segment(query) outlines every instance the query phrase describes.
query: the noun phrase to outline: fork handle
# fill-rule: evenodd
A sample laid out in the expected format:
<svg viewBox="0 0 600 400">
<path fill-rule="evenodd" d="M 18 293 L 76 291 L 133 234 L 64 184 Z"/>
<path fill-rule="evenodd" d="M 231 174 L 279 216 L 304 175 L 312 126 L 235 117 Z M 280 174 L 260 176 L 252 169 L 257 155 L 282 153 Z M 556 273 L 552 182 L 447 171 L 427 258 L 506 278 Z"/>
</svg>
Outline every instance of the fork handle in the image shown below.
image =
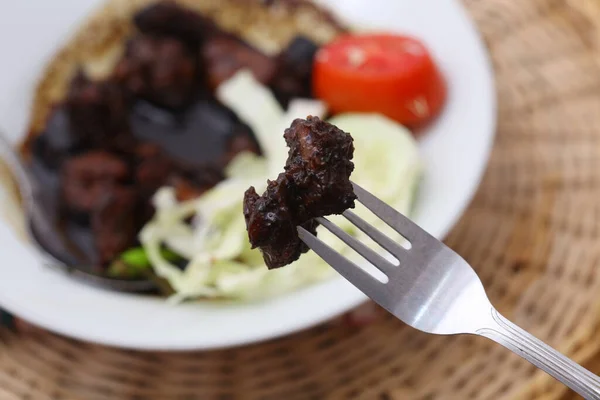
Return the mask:
<svg viewBox="0 0 600 400">
<path fill-rule="evenodd" d="M 477 334 L 488 338 L 502 345 L 549 374 L 588 400 L 600 400 L 600 378 L 516 325 L 505 318 L 496 310 L 492 306 L 491 311 L 491 320 L 487 327 L 476 330 Z"/>
</svg>

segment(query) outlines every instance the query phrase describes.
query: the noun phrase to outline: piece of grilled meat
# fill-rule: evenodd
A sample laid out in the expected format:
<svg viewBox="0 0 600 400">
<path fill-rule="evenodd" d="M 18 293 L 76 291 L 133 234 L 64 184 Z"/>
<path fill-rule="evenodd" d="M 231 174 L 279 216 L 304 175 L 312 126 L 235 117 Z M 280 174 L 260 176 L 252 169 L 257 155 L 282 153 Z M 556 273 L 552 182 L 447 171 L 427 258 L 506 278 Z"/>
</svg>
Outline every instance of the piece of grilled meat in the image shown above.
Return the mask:
<svg viewBox="0 0 600 400">
<path fill-rule="evenodd" d="M 285 132 L 284 137 L 290 149 L 284 171 L 274 181 L 270 181 L 264 194 L 260 197 L 253 186 L 245 192 L 243 211 L 252 248 L 261 248 L 266 265 L 270 268 L 282 267 L 298 259 L 309 248 L 299 239 L 296 227 L 302 226 L 315 234 L 317 225 L 315 218 L 333 214 L 339 214 L 349 208 L 353 208 L 356 197 L 349 179 L 355 165 L 351 161 L 354 150 L 352 137 L 347 133 L 334 126 L 315 117 L 309 117 L 305 120 L 297 118 Z"/>
</svg>

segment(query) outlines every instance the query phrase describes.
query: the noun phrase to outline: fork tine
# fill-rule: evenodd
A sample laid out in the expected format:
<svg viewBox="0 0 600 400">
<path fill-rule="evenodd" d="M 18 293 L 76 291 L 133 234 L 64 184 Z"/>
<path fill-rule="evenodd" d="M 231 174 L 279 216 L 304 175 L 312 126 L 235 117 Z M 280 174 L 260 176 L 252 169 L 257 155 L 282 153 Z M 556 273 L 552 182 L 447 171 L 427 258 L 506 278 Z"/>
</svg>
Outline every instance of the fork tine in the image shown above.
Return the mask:
<svg viewBox="0 0 600 400">
<path fill-rule="evenodd" d="M 300 239 L 305 243 L 318 255 L 346 279 L 375 301 L 379 303 L 385 302 L 386 285 L 381 282 L 327 245 L 322 241 L 302 227 L 297 227 Z"/>
<path fill-rule="evenodd" d="M 351 211 L 346 210 L 342 215 L 372 239 L 400 261 L 407 250 L 394 241 L 357 215 Z"/>
<path fill-rule="evenodd" d="M 355 238 L 350 235 L 334 224 L 325 218 L 317 218 L 318 222 L 336 236 L 362 256 L 386 275 L 391 273 L 396 267 L 379 254 Z"/>
<path fill-rule="evenodd" d="M 375 196 L 352 181 L 355 194 L 357 195 L 359 201 L 396 231 L 410 241 L 417 239 L 424 239 L 429 236 L 425 231 L 414 223 L 409 219 Z"/>
</svg>

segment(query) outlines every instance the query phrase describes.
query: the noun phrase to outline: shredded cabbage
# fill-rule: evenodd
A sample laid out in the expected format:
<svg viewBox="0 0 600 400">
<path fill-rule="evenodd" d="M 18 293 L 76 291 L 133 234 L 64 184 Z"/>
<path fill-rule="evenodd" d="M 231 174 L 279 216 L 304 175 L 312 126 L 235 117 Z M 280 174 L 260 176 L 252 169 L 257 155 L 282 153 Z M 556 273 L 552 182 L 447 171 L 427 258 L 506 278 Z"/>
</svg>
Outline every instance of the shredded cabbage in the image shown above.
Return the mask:
<svg viewBox="0 0 600 400">
<path fill-rule="evenodd" d="M 247 236 L 242 210 L 243 193 L 251 185 L 260 193 L 266 188 L 266 181 L 279 173 L 288 155 L 282 133 L 294 118 L 310 115 L 323 116 L 326 112 L 326 106 L 320 101 L 303 99 L 292 100 L 286 113 L 282 110 L 270 91 L 255 80 L 249 72 L 242 70 L 217 90 L 217 96 L 254 130 L 264 155 L 260 157 L 249 153 L 240 153 L 225 170 L 226 179 L 198 198 L 184 202 L 177 202 L 173 188 L 163 187 L 154 195 L 155 215 L 140 232 L 140 240 L 157 275 L 167 280 L 175 293 L 170 300 L 175 302 L 198 298 L 221 298 L 247 300 L 272 296 L 333 276 L 333 270 L 311 251 L 291 265 L 270 272 L 265 266 L 260 251 L 251 248 Z M 395 122 L 374 114 L 346 114 L 334 118 L 330 121 L 353 135 L 355 143 L 355 170 L 351 178 L 405 214 L 409 211 L 421 171 L 421 165 L 416 144 L 410 133 Z M 164 246 L 190 261 L 185 268 L 180 269 L 163 257 L 161 250 Z M 319 236 L 338 251 L 346 251 L 344 244 L 328 232 L 320 229 Z M 347 220 L 338 216 L 331 216 L 332 220 L 351 234 L 359 234 Z M 375 224 L 380 223 L 369 213 L 356 209 L 357 213 Z M 191 225 L 185 222 L 191 216 L 193 220 Z"/>
</svg>

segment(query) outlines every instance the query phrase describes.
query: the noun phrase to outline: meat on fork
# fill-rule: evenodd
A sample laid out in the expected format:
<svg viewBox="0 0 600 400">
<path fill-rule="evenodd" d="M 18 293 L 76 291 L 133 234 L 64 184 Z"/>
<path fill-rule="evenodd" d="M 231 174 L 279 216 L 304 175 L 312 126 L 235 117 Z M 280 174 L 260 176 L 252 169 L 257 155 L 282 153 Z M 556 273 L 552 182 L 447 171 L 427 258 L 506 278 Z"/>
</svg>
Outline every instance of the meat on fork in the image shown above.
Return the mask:
<svg viewBox="0 0 600 400">
<path fill-rule="evenodd" d="M 298 259 L 308 248 L 298 237 L 296 226 L 302 226 L 314 233 L 317 225 L 315 218 L 333 214 L 339 214 L 349 208 L 353 208 L 356 197 L 349 179 L 354 167 L 352 160 L 354 150 L 352 137 L 347 133 L 334 126 L 315 117 L 309 117 L 305 120 L 297 118 L 285 132 L 284 137 L 290 149 L 284 170 L 275 181 L 270 181 L 264 194 L 260 197 L 252 186 L 246 191 L 244 199 L 244 213 L 250 241 L 253 247 L 261 248 L 266 265 L 270 268 L 282 267 Z"/>
<path fill-rule="evenodd" d="M 288 264 L 298 259 L 302 253 L 308 252 L 308 248 L 299 238 L 295 227 L 299 224 L 314 234 L 316 234 L 317 223 L 313 218 L 303 223 L 297 222 L 294 211 L 290 206 L 292 197 L 289 193 L 291 186 L 282 172 L 277 180 L 269 182 L 267 190 L 263 196 L 259 196 L 253 186 L 245 192 L 244 207 L 244 215 L 246 219 L 249 237 L 253 248 L 259 247 L 262 251 L 266 265 L 270 268 L 277 268 Z"/>
<path fill-rule="evenodd" d="M 290 150 L 285 168 L 286 177 L 294 184 L 295 204 L 298 217 L 302 221 L 322 216 L 334 214 L 340 214 L 348 208 L 353 208 L 356 197 L 349 178 L 354 168 L 352 161 L 354 150 L 352 136 L 333 125 L 323 121 L 316 117 L 308 117 L 307 120 L 296 119 L 285 132 L 284 137 Z"/>
</svg>

